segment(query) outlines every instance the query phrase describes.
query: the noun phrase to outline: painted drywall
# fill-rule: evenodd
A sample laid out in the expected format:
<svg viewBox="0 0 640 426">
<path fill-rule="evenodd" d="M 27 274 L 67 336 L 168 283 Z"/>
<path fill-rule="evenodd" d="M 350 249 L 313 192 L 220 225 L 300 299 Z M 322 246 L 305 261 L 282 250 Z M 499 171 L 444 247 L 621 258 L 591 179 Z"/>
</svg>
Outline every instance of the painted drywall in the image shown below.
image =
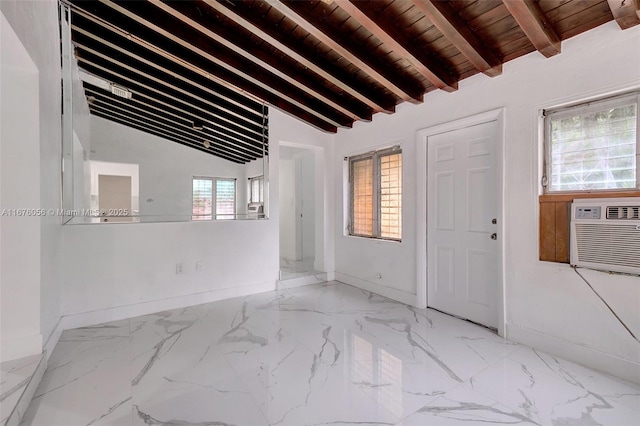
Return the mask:
<svg viewBox="0 0 640 426">
<path fill-rule="evenodd" d="M 421 129 L 495 109 L 505 107 L 506 145 L 504 171 L 505 277 L 507 335 L 522 342 L 533 344 L 585 364 L 640 381 L 640 347 L 568 265 L 538 262 L 538 209 L 540 154 L 537 114 L 539 109 L 595 97 L 640 86 L 640 50 L 628 47 L 640 45 L 640 26 L 621 31 L 614 21 L 562 43 L 562 54 L 548 59 L 536 52 L 505 64 L 502 75 L 494 78 L 478 75 L 461 82 L 459 91 L 452 93 L 430 92 L 422 105 L 402 104 L 395 115 L 376 115 L 372 123 L 357 123 L 352 130 L 339 130 L 336 138 L 334 163 L 342 163 L 343 157 L 379 147 L 400 143 L 404 153 L 403 188 L 403 214 L 404 234 L 402 243 L 381 242 L 345 236 L 343 224 L 345 190 L 343 185 L 344 169 L 336 169 L 336 235 L 336 276 L 352 284 L 374 289 L 397 299 L 416 302 L 416 198 L 416 161 L 427 161 L 421 158 L 416 160 L 416 132 Z M 602 291 L 613 307 L 636 334 L 640 334 L 640 278 L 589 272 L 589 278 L 596 289 Z"/>
<path fill-rule="evenodd" d="M 121 224 L 67 225 L 63 228 L 64 260 L 64 312 L 67 326 L 93 323 L 151 312 L 181 305 L 203 303 L 217 298 L 275 289 L 279 271 L 278 242 L 279 213 L 278 204 L 278 141 L 285 140 L 311 144 L 321 150 L 330 144 L 333 136 L 317 131 L 277 111 L 271 110 L 270 121 L 269 192 L 270 220 Z M 247 170 L 251 177 L 262 173 L 259 165 L 253 164 Z M 99 155 L 97 136 L 94 132 L 92 136 L 93 147 Z M 184 272 L 176 275 L 176 263 L 182 263 Z M 202 270 L 196 272 L 195 261 L 201 262 Z M 141 164 L 141 199 L 144 170 Z"/>
<path fill-rule="evenodd" d="M 39 118 L 39 82 L 38 69 L 4 15 L 0 13 L 0 118 L 0 208 L 3 212 L 0 221 L 0 360 L 5 361 L 39 353 L 42 347 L 40 316 L 40 217 L 35 214 L 28 215 L 24 209 L 39 209 L 40 203 L 40 137 L 38 124 Z M 22 182 L 18 187 L 14 182 Z"/>
<path fill-rule="evenodd" d="M 303 259 L 311 259 L 315 258 L 315 200 L 316 196 L 315 191 L 315 164 L 313 151 L 309 150 L 305 150 L 301 155 L 299 159 L 300 167 L 300 175 L 299 179 L 301 204 L 302 222 L 302 255 Z"/>
<path fill-rule="evenodd" d="M 139 165 L 139 206 L 141 215 L 162 216 L 170 216 L 183 220 L 189 220 L 192 210 L 192 180 L 194 176 L 235 178 L 237 191 L 236 200 L 238 214 L 246 214 L 246 176 L 253 172 L 255 162 L 262 163 L 257 160 L 246 165 L 240 165 L 144 132 L 94 116 L 91 120 L 91 160 Z"/>
</svg>

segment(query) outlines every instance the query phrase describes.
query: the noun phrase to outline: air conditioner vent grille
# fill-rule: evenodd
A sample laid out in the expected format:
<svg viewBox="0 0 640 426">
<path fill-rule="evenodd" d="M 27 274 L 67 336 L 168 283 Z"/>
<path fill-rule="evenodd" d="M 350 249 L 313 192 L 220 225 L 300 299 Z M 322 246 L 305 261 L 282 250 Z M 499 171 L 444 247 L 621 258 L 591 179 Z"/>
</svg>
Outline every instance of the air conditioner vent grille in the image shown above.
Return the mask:
<svg viewBox="0 0 640 426">
<path fill-rule="evenodd" d="M 578 261 L 583 262 L 599 263 L 601 264 L 626 266 L 636 268 L 640 268 L 640 232 L 635 224 L 623 225 L 619 224 L 607 224 L 575 223 Z M 609 207 L 607 211 L 614 207 Z"/>
<path fill-rule="evenodd" d="M 622 220 L 636 220 L 640 219 L 640 206 L 608 206 L 606 212 L 607 210 L 607 219 Z"/>
</svg>

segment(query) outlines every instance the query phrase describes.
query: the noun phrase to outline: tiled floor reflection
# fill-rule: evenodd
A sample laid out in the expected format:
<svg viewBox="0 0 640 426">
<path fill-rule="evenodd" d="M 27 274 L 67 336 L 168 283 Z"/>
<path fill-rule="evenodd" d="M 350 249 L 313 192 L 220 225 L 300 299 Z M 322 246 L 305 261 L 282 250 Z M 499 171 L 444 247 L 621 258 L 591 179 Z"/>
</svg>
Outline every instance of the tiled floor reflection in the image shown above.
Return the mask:
<svg viewBox="0 0 640 426">
<path fill-rule="evenodd" d="M 411 425 L 491 424 L 640 425 L 640 387 L 500 338 L 488 330 L 431 310 L 416 309 L 340 283 L 328 283 L 228 300 L 65 332 L 50 360 L 50 364 L 24 420 L 25 425 L 62 426 L 91 425 Z"/>
<path fill-rule="evenodd" d="M 322 273 L 314 269 L 314 260 L 313 258 L 301 260 L 292 260 L 284 258 L 280 258 L 280 280 L 288 280 L 301 277 L 321 274 Z"/>
</svg>

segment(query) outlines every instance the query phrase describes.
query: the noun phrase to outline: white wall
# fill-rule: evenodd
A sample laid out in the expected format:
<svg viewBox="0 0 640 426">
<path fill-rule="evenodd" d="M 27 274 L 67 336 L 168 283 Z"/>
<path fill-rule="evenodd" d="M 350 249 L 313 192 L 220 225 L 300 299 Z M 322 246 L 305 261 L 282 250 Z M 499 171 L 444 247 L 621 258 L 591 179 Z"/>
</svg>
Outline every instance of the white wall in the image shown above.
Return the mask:
<svg viewBox="0 0 640 426">
<path fill-rule="evenodd" d="M 301 201 L 302 219 L 302 256 L 304 259 L 315 258 L 315 200 L 316 196 L 315 189 L 315 169 L 314 152 L 310 150 L 304 150 L 298 160 L 300 164 L 300 176 L 299 180 Z"/>
<path fill-rule="evenodd" d="M 192 177 L 197 176 L 235 178 L 237 189 L 236 197 L 238 214 L 246 214 L 246 179 L 248 171 L 254 168 L 253 163 L 261 164 L 261 160 L 242 165 L 225 160 L 156 136 L 98 117 L 92 116 L 91 121 L 91 141 L 92 145 L 91 160 L 135 164 L 139 164 L 139 203 L 141 215 L 175 216 L 182 220 L 189 220 L 192 212 Z"/>
<path fill-rule="evenodd" d="M 539 138 L 537 124 L 538 109 L 640 86 L 640 50 L 629 46 L 640 46 L 640 26 L 622 32 L 614 21 L 596 29 L 563 42 L 561 54 L 547 60 L 536 52 L 504 65 L 503 75 L 494 78 L 478 75 L 461 82 L 459 91 L 452 93 L 430 92 L 422 105 L 402 104 L 395 115 L 376 114 L 372 123 L 357 123 L 352 130 L 339 130 L 336 140 L 334 162 L 341 165 L 343 157 L 377 147 L 400 143 L 404 153 L 403 241 L 399 243 L 381 242 L 343 236 L 343 168 L 335 169 L 336 189 L 336 276 L 340 279 L 409 302 L 416 303 L 416 198 L 416 130 L 502 107 L 506 107 L 505 215 L 505 276 L 507 336 L 534 345 L 593 367 L 640 381 L 640 347 L 568 266 L 538 261 Z M 640 278 L 587 272 L 593 284 L 606 298 L 636 334 L 640 335 Z M 382 279 L 374 278 L 380 272 Z"/>
<path fill-rule="evenodd" d="M 275 289 L 279 269 L 278 242 L 279 211 L 278 207 L 278 141 L 301 139 L 323 149 L 331 142 L 332 137 L 309 127 L 277 111 L 270 110 L 270 153 L 269 158 L 270 220 L 260 220 L 164 223 L 69 225 L 63 228 L 64 260 L 64 328 L 95 323 L 230 297 Z M 176 263 L 184 264 L 184 274 L 176 274 Z M 195 261 L 201 261 L 204 266 L 202 271 L 195 271 Z M 261 173 L 256 165 L 249 172 L 254 176 Z M 143 170 L 141 165 L 141 199 Z M 94 134 L 92 144 L 97 143 Z"/>
<path fill-rule="evenodd" d="M 40 205 L 40 166 L 39 104 L 38 69 L 4 15 L 0 15 L 0 209 L 38 209 Z M 1 343 L 0 357 L 3 361 L 39 353 L 42 347 L 40 316 L 40 218 L 36 216 L 14 216 L 10 214 L 0 217 L 0 329 Z"/>
</svg>

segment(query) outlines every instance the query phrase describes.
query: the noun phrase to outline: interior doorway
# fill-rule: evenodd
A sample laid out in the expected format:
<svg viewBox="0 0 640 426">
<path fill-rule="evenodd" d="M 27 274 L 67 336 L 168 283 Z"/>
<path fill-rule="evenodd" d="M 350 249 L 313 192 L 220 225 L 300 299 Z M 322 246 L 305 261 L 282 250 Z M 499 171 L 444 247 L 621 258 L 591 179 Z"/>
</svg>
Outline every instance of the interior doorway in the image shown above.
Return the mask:
<svg viewBox="0 0 640 426">
<path fill-rule="evenodd" d="M 319 162 L 318 154 L 313 147 L 306 148 L 285 145 L 281 145 L 279 159 L 279 204 L 280 218 L 279 223 L 280 245 L 280 277 L 281 281 L 322 273 L 323 228 L 322 223 L 323 191 L 317 191 L 321 183 L 323 170 Z"/>
</svg>

